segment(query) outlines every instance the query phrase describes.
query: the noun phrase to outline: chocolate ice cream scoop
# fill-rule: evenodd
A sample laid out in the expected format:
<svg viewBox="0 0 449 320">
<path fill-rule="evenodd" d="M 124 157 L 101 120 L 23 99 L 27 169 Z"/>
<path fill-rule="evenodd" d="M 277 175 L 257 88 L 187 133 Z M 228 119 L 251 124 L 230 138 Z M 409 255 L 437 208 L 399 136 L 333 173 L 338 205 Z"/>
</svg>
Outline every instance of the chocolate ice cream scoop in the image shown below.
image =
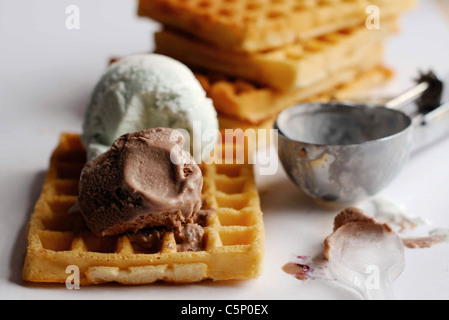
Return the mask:
<svg viewBox="0 0 449 320">
<path fill-rule="evenodd" d="M 88 227 L 96 234 L 100 236 L 115 235 L 127 232 L 133 232 L 148 227 L 163 227 L 172 228 L 177 227 L 182 223 L 189 222 L 200 209 L 202 204 L 201 193 L 203 181 L 201 171 L 189 153 L 183 150 L 184 138 L 180 133 L 172 129 L 164 128 L 154 128 L 135 133 L 125 134 L 115 141 L 110 150 L 89 162 L 84 168 L 81 174 L 78 204 Z"/>
</svg>

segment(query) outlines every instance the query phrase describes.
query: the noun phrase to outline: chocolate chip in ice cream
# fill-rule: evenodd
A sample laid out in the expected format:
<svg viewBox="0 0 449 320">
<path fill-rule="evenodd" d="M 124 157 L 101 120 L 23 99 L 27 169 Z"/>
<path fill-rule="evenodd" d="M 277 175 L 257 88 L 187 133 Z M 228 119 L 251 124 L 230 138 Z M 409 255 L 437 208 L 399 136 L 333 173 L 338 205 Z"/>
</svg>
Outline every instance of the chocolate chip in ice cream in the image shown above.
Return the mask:
<svg viewBox="0 0 449 320">
<path fill-rule="evenodd" d="M 200 251 L 204 250 L 205 244 L 204 239 L 205 229 L 209 216 L 215 211 L 212 209 L 204 209 L 206 210 L 201 210 L 194 214 L 194 217 L 186 223 L 181 224 L 173 228 L 158 227 L 146 228 L 133 232 L 127 233 L 131 243 L 137 252 L 150 253 L 155 253 L 160 251 L 164 242 L 164 237 L 167 232 L 173 232 L 176 242 L 177 252 L 190 251 Z"/>
</svg>

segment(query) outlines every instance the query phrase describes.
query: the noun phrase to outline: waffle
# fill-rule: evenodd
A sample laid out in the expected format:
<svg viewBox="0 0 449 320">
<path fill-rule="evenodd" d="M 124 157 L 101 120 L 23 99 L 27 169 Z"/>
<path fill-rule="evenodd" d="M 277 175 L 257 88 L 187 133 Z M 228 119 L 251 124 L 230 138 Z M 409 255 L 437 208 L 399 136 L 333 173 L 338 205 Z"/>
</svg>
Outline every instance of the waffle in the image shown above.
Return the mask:
<svg viewBox="0 0 449 320">
<path fill-rule="evenodd" d="M 380 10 L 382 21 L 395 17 L 415 6 L 417 0 L 268 0 L 139 0 L 138 15 L 151 18 L 164 24 L 191 34 L 198 38 L 222 48 L 237 51 L 254 52 L 267 50 L 310 39 L 330 33 L 341 29 L 363 25 L 369 16 L 366 12 L 368 5 L 376 5 Z"/>
<path fill-rule="evenodd" d="M 250 82 L 200 71 L 196 72 L 197 77 L 208 95 L 214 102 L 215 108 L 219 114 L 256 125 L 261 123 L 275 116 L 284 109 L 296 103 L 312 99 L 321 94 L 331 92 L 334 88 L 357 81 L 360 77 L 377 78 L 379 75 L 385 79 L 389 73 L 383 68 L 376 68 L 381 64 L 383 52 L 381 46 L 375 51 L 370 53 L 365 59 L 365 63 L 357 68 L 351 68 L 343 70 L 329 77 L 317 84 L 301 89 L 286 92 L 275 90 L 269 87 L 263 86 L 257 86 Z M 378 76 L 370 76 L 374 74 Z"/>
<path fill-rule="evenodd" d="M 254 106 L 254 110 L 259 106 L 267 110 L 271 107 L 278 112 L 267 111 L 266 115 L 271 114 L 262 121 L 255 122 L 243 120 L 238 116 L 228 115 L 224 112 L 220 112 L 218 116 L 220 128 L 236 129 L 239 128 L 243 130 L 252 129 L 272 129 L 273 125 L 278 113 L 282 110 L 297 103 L 338 101 L 359 100 L 365 100 L 369 91 L 391 79 L 393 72 L 385 67 L 378 66 L 367 71 L 358 74 L 354 73 L 354 77 L 347 83 L 339 85 L 332 89 L 322 93 L 311 96 L 306 99 L 284 98 L 281 96 L 277 96 L 275 92 L 270 92 L 269 89 L 258 89 L 248 84 L 242 83 L 222 82 L 217 84 L 216 90 L 220 90 L 220 93 L 216 93 L 212 90 L 215 83 L 204 77 L 200 80 L 206 89 L 212 96 L 216 109 L 227 105 L 241 114 L 247 110 L 242 106 Z M 242 85 L 246 90 L 238 88 Z M 263 105 L 263 101 L 267 101 L 266 105 Z"/>
<path fill-rule="evenodd" d="M 28 247 L 23 272 L 24 281 L 65 283 L 67 277 L 66 268 L 71 265 L 79 266 L 81 285 L 115 282 L 126 284 L 145 284 L 161 281 L 180 283 L 189 283 L 208 279 L 219 280 L 255 278 L 261 274 L 264 250 L 264 230 L 260 203 L 251 165 L 221 164 L 201 165 L 204 178 L 203 196 L 207 207 L 214 207 L 214 212 L 207 221 L 205 228 L 205 242 L 203 251 L 189 252 L 191 251 L 178 252 L 174 235 L 170 231 L 165 234 L 160 252 L 146 252 L 133 244 L 128 236 L 124 235 L 113 237 L 97 237 L 86 228 L 79 228 L 84 222 L 79 213 L 67 214 L 77 200 L 79 176 L 86 160 L 86 155 L 77 134 L 63 134 L 59 144 L 51 158 L 50 165 L 40 198 L 30 219 L 27 235 L 28 239 Z"/>
<path fill-rule="evenodd" d="M 188 65 L 218 72 L 231 76 L 253 82 L 283 91 L 305 88 L 324 80 L 331 75 L 348 68 L 355 67 L 365 63 L 365 58 L 375 52 L 390 34 L 398 30 L 396 20 L 383 23 L 380 30 L 370 30 L 364 27 L 349 28 L 311 40 L 294 44 L 273 50 L 251 54 L 235 52 L 219 48 L 172 30 L 166 29 L 155 34 L 156 52 L 176 59 Z"/>
</svg>

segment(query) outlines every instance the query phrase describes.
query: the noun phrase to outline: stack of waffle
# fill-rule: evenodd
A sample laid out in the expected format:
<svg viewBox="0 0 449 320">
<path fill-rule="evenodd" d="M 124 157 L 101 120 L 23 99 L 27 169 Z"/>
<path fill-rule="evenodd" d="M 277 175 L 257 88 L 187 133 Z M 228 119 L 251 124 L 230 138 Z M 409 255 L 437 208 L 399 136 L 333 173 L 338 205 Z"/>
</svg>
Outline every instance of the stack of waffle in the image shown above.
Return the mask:
<svg viewBox="0 0 449 320">
<path fill-rule="evenodd" d="M 163 30 L 155 34 L 156 52 L 172 57 L 186 64 L 195 70 L 198 78 L 213 101 L 219 115 L 221 128 L 271 128 L 277 113 L 298 102 L 350 99 L 388 80 L 392 73 L 382 66 L 384 44 L 387 38 L 398 29 L 398 19 L 400 15 L 415 5 L 416 0 L 196 0 L 139 0 L 139 15 L 151 18 L 163 24 Z M 379 28 L 367 28 L 367 21 L 372 18 L 370 8 L 377 9 L 380 16 Z"/>
</svg>

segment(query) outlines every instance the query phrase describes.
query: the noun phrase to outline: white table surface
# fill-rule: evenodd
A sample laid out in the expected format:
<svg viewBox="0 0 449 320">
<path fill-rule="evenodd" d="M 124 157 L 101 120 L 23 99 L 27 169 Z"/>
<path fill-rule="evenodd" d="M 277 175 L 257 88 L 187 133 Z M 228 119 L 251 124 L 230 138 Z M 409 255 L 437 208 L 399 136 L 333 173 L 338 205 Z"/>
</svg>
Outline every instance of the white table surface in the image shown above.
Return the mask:
<svg viewBox="0 0 449 320">
<path fill-rule="evenodd" d="M 0 50 L 1 54 L 0 87 L 1 132 L 0 137 L 0 201 L 1 205 L 0 240 L 0 299 L 185 299 L 358 299 L 356 295 L 331 281 L 310 280 L 302 282 L 283 272 L 281 267 L 298 255 L 316 256 L 321 253 L 323 239 L 331 232 L 335 211 L 324 212 L 302 195 L 286 177 L 281 168 L 275 176 L 258 177 L 266 232 L 265 270 L 260 279 L 219 283 L 208 282 L 192 285 L 174 285 L 158 284 L 134 287 L 111 285 L 68 290 L 62 285 L 32 285 L 21 282 L 21 272 L 26 244 L 25 231 L 29 215 L 39 194 L 50 155 L 63 131 L 80 132 L 84 110 L 91 91 L 111 56 L 152 50 L 152 34 L 159 26 L 146 19 L 136 18 L 136 1 L 45 0 L 41 1 L 0 1 Z M 444 75 L 449 74 L 449 20 L 432 1 L 424 0 L 419 8 L 403 17 L 403 31 L 389 41 L 387 52 L 387 64 L 396 70 L 396 77 L 384 92 L 395 94 L 409 87 L 419 67 L 430 67 Z M 410 214 L 422 216 L 433 223 L 415 232 L 424 236 L 430 228 L 449 227 L 449 163 L 448 159 L 449 139 L 439 143 L 413 156 L 398 178 L 381 195 L 405 206 Z M 442 244 L 430 249 L 406 250 L 406 269 L 393 286 L 397 299 L 449 299 L 449 244 Z M 73 4 L 80 8 L 80 29 L 68 31 L 65 26 L 66 7 Z"/>
</svg>

